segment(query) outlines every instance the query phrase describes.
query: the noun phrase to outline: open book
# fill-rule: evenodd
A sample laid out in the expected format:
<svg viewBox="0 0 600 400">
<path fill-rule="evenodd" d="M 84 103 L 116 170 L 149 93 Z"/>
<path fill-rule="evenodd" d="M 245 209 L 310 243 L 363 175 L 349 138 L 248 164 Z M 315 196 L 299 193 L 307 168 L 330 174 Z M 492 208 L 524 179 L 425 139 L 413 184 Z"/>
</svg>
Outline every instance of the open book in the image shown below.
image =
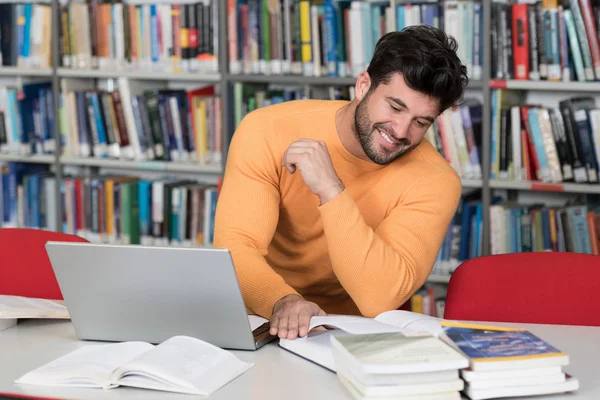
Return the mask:
<svg viewBox="0 0 600 400">
<path fill-rule="evenodd" d="M 280 339 L 279 346 L 302 357 L 312 361 L 336 373 L 335 365 L 331 349 L 331 335 L 387 333 L 392 332 L 401 332 L 408 336 L 427 335 L 439 336 L 443 331 L 441 324 L 441 319 L 417 313 L 401 310 L 383 312 L 373 319 L 360 316 L 334 315 L 312 317 L 307 336 L 293 340 L 285 339 Z M 330 330 L 316 329 L 324 326 L 335 328 Z"/>
<path fill-rule="evenodd" d="M 67 309 L 63 301 L 24 297 L 20 296 L 0 295 L 0 319 L 38 318 L 46 318 L 69 319 L 70 317 Z"/>
<path fill-rule="evenodd" d="M 18 319 L 43 318 L 70 319 L 70 317 L 63 301 L 42 299 L 8 295 L 0 295 L 0 331 L 7 329 L 17 324 Z"/>
<path fill-rule="evenodd" d="M 197 339 L 185 336 L 175 336 L 156 346 L 143 342 L 127 342 L 111 344 L 89 345 L 78 349 L 27 373 L 14 382 L 21 384 L 97 388 L 107 389 L 124 386 L 200 395 L 209 395 L 248 370 L 254 364 L 241 361 L 232 353 Z"/>
</svg>

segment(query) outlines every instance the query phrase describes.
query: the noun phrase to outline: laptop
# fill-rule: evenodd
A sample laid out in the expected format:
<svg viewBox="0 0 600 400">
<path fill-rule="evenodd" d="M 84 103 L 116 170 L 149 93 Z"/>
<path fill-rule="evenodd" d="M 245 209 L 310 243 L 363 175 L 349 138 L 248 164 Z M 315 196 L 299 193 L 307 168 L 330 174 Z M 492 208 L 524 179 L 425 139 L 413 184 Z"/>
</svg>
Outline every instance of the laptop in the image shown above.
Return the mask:
<svg viewBox="0 0 600 400">
<path fill-rule="evenodd" d="M 269 325 L 264 318 L 248 316 L 240 289 L 230 253 L 227 249 L 158 247 L 57 242 L 46 242 L 46 250 L 77 335 L 80 339 L 102 341 L 143 341 L 156 344 L 176 335 L 184 335 L 198 338 L 221 348 L 239 350 L 256 350 L 275 338 L 269 334 Z"/>
</svg>

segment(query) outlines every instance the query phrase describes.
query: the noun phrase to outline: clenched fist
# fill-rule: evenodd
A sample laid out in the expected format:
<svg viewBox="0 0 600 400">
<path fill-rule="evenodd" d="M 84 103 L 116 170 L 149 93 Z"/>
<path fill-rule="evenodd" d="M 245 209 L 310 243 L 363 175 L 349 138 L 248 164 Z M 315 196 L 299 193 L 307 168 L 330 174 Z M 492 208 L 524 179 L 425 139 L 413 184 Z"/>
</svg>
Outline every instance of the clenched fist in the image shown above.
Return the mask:
<svg viewBox="0 0 600 400">
<path fill-rule="evenodd" d="M 285 152 L 282 161 L 283 166 L 292 174 L 299 170 L 305 183 L 312 193 L 318 196 L 322 205 L 338 196 L 345 189 L 334 168 L 325 143 L 321 141 L 306 139 L 299 139 L 291 144 Z"/>
</svg>

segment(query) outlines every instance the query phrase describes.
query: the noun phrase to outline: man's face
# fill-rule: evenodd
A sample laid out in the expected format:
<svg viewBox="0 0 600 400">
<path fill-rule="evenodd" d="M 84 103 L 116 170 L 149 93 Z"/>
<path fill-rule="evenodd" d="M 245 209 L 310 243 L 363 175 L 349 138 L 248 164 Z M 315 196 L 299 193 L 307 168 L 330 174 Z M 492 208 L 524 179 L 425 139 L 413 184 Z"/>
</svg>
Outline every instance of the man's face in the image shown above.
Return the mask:
<svg viewBox="0 0 600 400">
<path fill-rule="evenodd" d="M 355 115 L 355 130 L 364 151 L 371 161 L 381 165 L 389 164 L 399 157 L 413 150 L 423 139 L 427 130 L 439 113 L 439 100 L 429 97 L 408 87 L 401 74 L 394 74 L 387 84 L 382 83 L 374 90 L 370 90 L 360 102 L 357 107 Z"/>
</svg>

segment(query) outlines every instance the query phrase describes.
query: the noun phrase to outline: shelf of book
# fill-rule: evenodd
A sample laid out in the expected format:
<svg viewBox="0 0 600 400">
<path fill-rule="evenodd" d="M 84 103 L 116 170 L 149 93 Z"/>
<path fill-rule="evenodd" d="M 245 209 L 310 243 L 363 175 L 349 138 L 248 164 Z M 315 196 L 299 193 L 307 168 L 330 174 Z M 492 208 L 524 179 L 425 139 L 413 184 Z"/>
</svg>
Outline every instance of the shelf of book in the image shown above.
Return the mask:
<svg viewBox="0 0 600 400">
<path fill-rule="evenodd" d="M 66 78 L 96 78 L 100 79 L 107 78 L 116 78 L 123 77 L 132 79 L 153 81 L 178 81 L 201 82 L 219 82 L 222 78 L 221 74 L 211 73 L 212 74 L 200 73 L 169 72 L 151 71 L 137 71 L 99 70 L 91 69 L 87 70 L 83 69 L 59 68 L 57 72 L 59 77 Z"/>
<path fill-rule="evenodd" d="M 489 184 L 490 188 L 495 189 L 522 190 L 546 192 L 582 193 L 591 194 L 600 194 L 600 184 L 587 184 L 565 183 L 551 183 L 528 181 L 512 181 L 490 180 Z"/>
<path fill-rule="evenodd" d="M 11 77 L 17 76 L 26 77 L 35 77 L 39 76 L 44 77 L 50 77 L 52 74 L 52 68 L 34 68 L 12 67 L 0 67 L 0 76 Z"/>
<path fill-rule="evenodd" d="M 290 75 L 278 75 L 256 74 L 227 74 L 227 80 L 233 82 L 256 83 L 266 83 L 292 85 L 346 86 L 350 86 L 354 85 L 356 81 L 355 77 L 316 76 Z M 484 85 L 482 81 L 471 81 L 468 86 L 469 89 L 482 89 Z"/>
<path fill-rule="evenodd" d="M 491 89 L 505 89 L 526 90 L 549 91 L 581 92 L 600 92 L 600 82 L 588 81 L 584 82 L 544 81 L 520 80 L 491 80 L 489 85 Z"/>
<path fill-rule="evenodd" d="M 49 164 L 53 164 L 55 161 L 55 156 L 50 154 L 46 155 L 32 155 L 26 156 L 28 155 L 12 154 L 0 154 L 0 162 L 22 162 L 26 163 Z"/>
<path fill-rule="evenodd" d="M 222 174 L 222 167 L 219 165 L 183 163 L 155 161 L 135 161 L 111 159 L 90 158 L 66 156 L 62 156 L 60 162 L 64 165 L 99 167 L 132 170 L 163 171 L 173 173 L 186 173 L 210 175 L 218 175 Z"/>
<path fill-rule="evenodd" d="M 463 188 L 482 188 L 483 184 L 482 180 L 476 180 L 466 179 L 462 179 L 461 181 Z"/>
<path fill-rule="evenodd" d="M 292 85 L 309 85 L 332 86 L 350 86 L 355 84 L 357 78 L 351 77 L 313 76 L 291 75 L 272 75 L 250 74 L 229 74 L 226 79 L 232 82 L 257 83 L 266 83 Z"/>
<path fill-rule="evenodd" d="M 431 275 L 427 278 L 427 282 L 432 283 L 449 283 L 450 279 L 450 276 L 438 275 Z"/>
</svg>

